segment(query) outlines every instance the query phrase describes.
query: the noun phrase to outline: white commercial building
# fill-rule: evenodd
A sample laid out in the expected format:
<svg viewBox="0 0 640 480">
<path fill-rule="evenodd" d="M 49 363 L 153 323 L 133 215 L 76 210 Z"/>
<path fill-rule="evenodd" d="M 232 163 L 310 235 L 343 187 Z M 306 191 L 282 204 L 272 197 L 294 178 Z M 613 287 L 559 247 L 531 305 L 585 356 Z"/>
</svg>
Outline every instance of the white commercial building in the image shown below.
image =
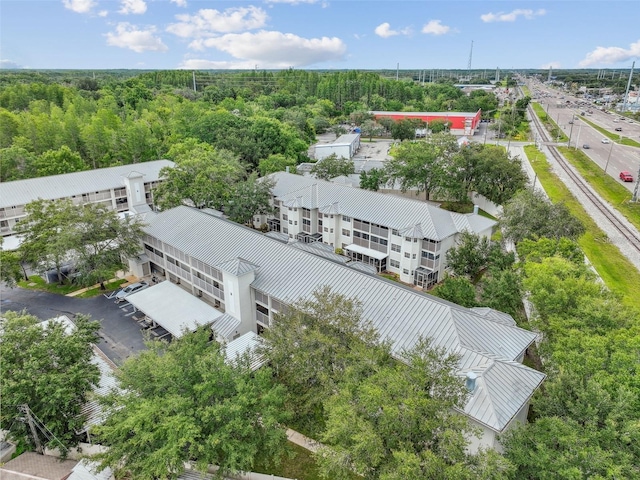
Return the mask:
<svg viewBox="0 0 640 480">
<path fill-rule="evenodd" d="M 101 203 L 118 212 L 134 211 L 140 213 L 147 211 L 153 206 L 153 188 L 160 180 L 160 170 L 165 167 L 171 167 L 175 164 L 168 160 L 158 160 L 149 162 L 43 177 L 0 183 L 0 232 L 4 238 L 3 249 L 15 249 L 19 243 L 14 234 L 14 225 L 26 216 L 25 207 L 28 203 L 38 199 L 52 200 L 69 198 L 76 204 Z"/>
<path fill-rule="evenodd" d="M 360 136 L 359 132 L 354 134 L 346 134 L 339 137 L 333 142 L 328 144 L 319 144 L 315 146 L 315 151 L 314 155 L 317 161 L 320 161 L 334 153 L 339 158 L 344 158 L 348 160 L 351 160 L 360 147 Z"/>
<path fill-rule="evenodd" d="M 307 242 L 324 242 L 335 249 L 339 248 L 352 259 L 372 265 L 378 272 L 387 271 L 398 274 L 401 281 L 426 288 L 432 286 L 443 277 L 446 253 L 456 242 L 462 231 L 472 232 L 484 237 L 490 237 L 497 222 L 477 214 L 462 214 L 448 211 L 428 203 L 390 194 L 385 194 L 283 172 L 278 172 L 270 176 L 275 182 L 272 192 L 276 215 L 254 217 L 255 228 L 267 223 L 269 230 L 287 234 L 289 238 Z"/>
<path fill-rule="evenodd" d="M 233 333 L 229 330 L 227 338 L 241 340 L 248 331 L 259 334 L 270 326 L 274 314 L 304 299 L 309 299 L 317 288 L 327 285 L 335 292 L 361 301 L 363 309 L 363 318 L 378 330 L 383 340 L 390 340 L 394 354 L 413 347 L 421 337 L 432 339 L 433 345 L 460 356 L 458 371 L 461 381 L 466 381 L 470 396 L 462 411 L 482 433 L 481 437 L 471 439 L 471 452 L 483 447 L 500 448 L 496 437 L 516 423 L 526 421 L 529 400 L 544 379 L 544 374 L 521 364 L 526 350 L 535 340 L 537 334 L 517 327 L 509 315 L 488 308 L 468 309 L 362 271 L 308 252 L 243 226 L 231 222 L 205 211 L 184 206 L 148 216 L 144 243 L 146 268 L 164 275 L 173 282 L 237 320 Z M 413 236 L 409 242 L 413 248 Z"/>
</svg>

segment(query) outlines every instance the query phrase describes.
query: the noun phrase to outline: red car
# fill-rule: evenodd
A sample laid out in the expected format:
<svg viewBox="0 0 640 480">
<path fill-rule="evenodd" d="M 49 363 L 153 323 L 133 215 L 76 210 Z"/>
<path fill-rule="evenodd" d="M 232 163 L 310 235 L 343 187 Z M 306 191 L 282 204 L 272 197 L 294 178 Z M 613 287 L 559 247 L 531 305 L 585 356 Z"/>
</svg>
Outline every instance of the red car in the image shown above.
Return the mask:
<svg viewBox="0 0 640 480">
<path fill-rule="evenodd" d="M 627 171 L 621 171 L 619 175 L 619 177 L 622 181 L 627 182 L 633 182 L 633 177 L 631 173 Z"/>
</svg>

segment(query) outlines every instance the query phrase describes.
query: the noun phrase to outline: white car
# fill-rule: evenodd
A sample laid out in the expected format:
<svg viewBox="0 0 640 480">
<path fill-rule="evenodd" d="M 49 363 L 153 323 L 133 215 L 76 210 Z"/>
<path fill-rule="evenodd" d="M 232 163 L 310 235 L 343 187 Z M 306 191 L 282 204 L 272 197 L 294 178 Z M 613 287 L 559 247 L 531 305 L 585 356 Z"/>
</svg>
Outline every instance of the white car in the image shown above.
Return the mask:
<svg viewBox="0 0 640 480">
<path fill-rule="evenodd" d="M 115 302 L 118 303 L 124 301 L 125 298 L 130 295 L 138 292 L 149 287 L 148 283 L 144 281 L 134 283 L 124 288 L 118 292 L 115 296 Z"/>
<path fill-rule="evenodd" d="M 600 141 L 602 142 L 600 143 L 607 144 L 611 143 L 609 139 L 608 138 L 604 138 Z"/>
</svg>

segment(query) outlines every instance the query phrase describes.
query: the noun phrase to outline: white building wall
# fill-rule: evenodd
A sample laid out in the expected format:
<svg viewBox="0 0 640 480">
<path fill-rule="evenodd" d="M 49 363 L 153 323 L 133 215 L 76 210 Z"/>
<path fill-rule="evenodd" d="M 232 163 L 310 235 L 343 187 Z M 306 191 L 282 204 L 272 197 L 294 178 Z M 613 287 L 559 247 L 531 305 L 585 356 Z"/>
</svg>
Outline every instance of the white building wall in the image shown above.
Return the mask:
<svg viewBox="0 0 640 480">
<path fill-rule="evenodd" d="M 223 281 L 225 292 L 225 306 L 226 312 L 242 322 L 237 331 L 241 335 L 250 331 L 255 332 L 256 326 L 256 322 L 254 316 L 254 308 L 252 300 L 251 288 L 251 284 L 255 278 L 255 273 L 252 271 L 241 276 L 237 276 L 227 272 L 223 272 Z"/>
<path fill-rule="evenodd" d="M 343 157 L 350 160 L 352 157 L 352 149 L 350 144 L 325 144 L 321 145 L 316 145 L 315 150 L 314 156 L 318 162 L 334 154 L 339 158 Z"/>
<path fill-rule="evenodd" d="M 414 284 L 413 272 L 419 263 L 420 260 L 422 240 L 404 237 L 401 244 L 402 254 L 400 262 L 400 281 L 411 284 Z"/>
</svg>

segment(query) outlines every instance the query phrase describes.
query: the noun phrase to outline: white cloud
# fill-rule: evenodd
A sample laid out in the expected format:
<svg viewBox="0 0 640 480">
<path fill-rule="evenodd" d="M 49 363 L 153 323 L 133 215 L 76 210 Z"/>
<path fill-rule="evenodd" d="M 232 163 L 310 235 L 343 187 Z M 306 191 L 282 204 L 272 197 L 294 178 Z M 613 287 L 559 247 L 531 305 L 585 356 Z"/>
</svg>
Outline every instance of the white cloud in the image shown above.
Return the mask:
<svg viewBox="0 0 640 480">
<path fill-rule="evenodd" d="M 263 31 L 254 33 L 228 34 L 217 37 L 193 41 L 190 47 L 198 49 L 214 48 L 227 53 L 241 61 L 248 61 L 249 65 L 259 64 L 263 68 L 278 68 L 301 67 L 327 61 L 341 60 L 346 52 L 346 46 L 341 39 L 334 37 L 310 38 L 303 38 L 293 34 L 287 34 L 275 31 Z"/>
<path fill-rule="evenodd" d="M 376 35 L 377 35 L 383 38 L 388 38 L 392 36 L 401 35 L 407 35 L 411 34 L 411 28 L 407 27 L 401 30 L 391 30 L 389 22 L 384 22 L 376 27 L 374 31 Z"/>
<path fill-rule="evenodd" d="M 265 11 L 260 8 L 253 6 L 241 7 L 227 9 L 222 12 L 214 9 L 201 9 L 194 15 L 185 14 L 175 15 L 179 23 L 172 24 L 167 27 L 167 31 L 183 38 L 196 38 L 210 36 L 217 33 L 227 33 L 260 28 L 264 26 L 268 17 Z"/>
<path fill-rule="evenodd" d="M 584 59 L 579 62 L 579 67 L 586 67 L 595 65 L 612 64 L 627 61 L 640 56 L 640 39 L 637 42 L 630 44 L 629 49 L 625 49 L 620 47 L 599 47 L 588 53 Z"/>
<path fill-rule="evenodd" d="M 558 69 L 561 68 L 561 63 L 557 61 L 552 61 L 541 65 L 539 68 L 544 70 L 548 70 L 550 68 L 554 69 Z"/>
<path fill-rule="evenodd" d="M 146 12 L 147 6 L 144 0 L 121 0 L 121 8 L 119 11 L 119 13 L 127 15 L 128 14 L 142 14 Z"/>
<path fill-rule="evenodd" d="M 214 61 L 202 59 L 189 59 L 182 62 L 178 67 L 179 69 L 196 70 L 206 70 L 210 69 L 214 70 L 223 69 L 254 69 L 257 64 L 251 61 L 240 61 L 236 62 L 222 61 Z M 260 68 L 270 68 L 269 66 L 259 65 Z"/>
<path fill-rule="evenodd" d="M 436 36 L 445 34 L 451 31 L 451 27 L 441 24 L 441 20 L 431 20 L 422 27 L 422 33 L 436 35 Z"/>
<path fill-rule="evenodd" d="M 146 29 L 142 29 L 123 21 L 116 26 L 116 32 L 110 32 L 106 34 L 108 45 L 123 48 L 127 48 L 139 53 L 146 51 L 154 51 L 163 52 L 169 50 L 159 37 L 155 36 L 156 28 L 152 26 Z"/>
<path fill-rule="evenodd" d="M 63 4 L 65 8 L 69 9 L 77 13 L 89 13 L 96 4 L 95 0 L 63 0 Z"/>
<path fill-rule="evenodd" d="M 486 23 L 497 22 L 513 22 L 519 17 L 523 17 L 527 19 L 532 19 L 538 16 L 546 15 L 546 11 L 544 9 L 540 9 L 535 11 L 530 9 L 516 9 L 511 12 L 507 13 L 502 12 L 494 13 L 490 13 L 484 14 L 480 16 L 481 20 Z"/>
<path fill-rule="evenodd" d="M 0 69 L 20 69 L 25 68 L 24 66 L 10 60 L 6 59 L 2 59 L 1 61 L 0 59 Z"/>
<path fill-rule="evenodd" d="M 316 3 L 319 1 L 317 0 L 266 0 L 266 3 L 283 3 L 295 5 L 303 3 L 306 4 L 311 4 Z"/>
<path fill-rule="evenodd" d="M 98 12 L 98 16 L 102 17 L 106 17 L 108 15 L 108 11 L 106 10 L 100 10 L 102 11 Z"/>
<path fill-rule="evenodd" d="M 182 7 L 186 7 L 187 5 L 187 1 L 185 0 L 170 0 L 171 3 L 175 3 L 177 6 Z"/>
</svg>

